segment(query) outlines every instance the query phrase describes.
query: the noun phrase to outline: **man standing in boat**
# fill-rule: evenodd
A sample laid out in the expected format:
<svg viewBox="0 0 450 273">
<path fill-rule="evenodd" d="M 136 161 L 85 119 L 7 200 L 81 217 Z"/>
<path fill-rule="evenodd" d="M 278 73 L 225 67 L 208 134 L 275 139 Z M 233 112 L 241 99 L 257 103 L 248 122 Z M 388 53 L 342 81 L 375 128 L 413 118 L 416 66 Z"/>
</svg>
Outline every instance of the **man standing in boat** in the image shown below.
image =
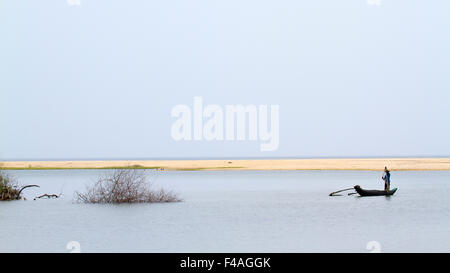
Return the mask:
<svg viewBox="0 0 450 273">
<path fill-rule="evenodd" d="M 385 186 L 384 188 L 386 192 L 388 192 L 390 188 L 390 171 L 388 170 L 386 166 L 385 165 L 384 174 L 382 178 L 385 182 Z"/>
</svg>

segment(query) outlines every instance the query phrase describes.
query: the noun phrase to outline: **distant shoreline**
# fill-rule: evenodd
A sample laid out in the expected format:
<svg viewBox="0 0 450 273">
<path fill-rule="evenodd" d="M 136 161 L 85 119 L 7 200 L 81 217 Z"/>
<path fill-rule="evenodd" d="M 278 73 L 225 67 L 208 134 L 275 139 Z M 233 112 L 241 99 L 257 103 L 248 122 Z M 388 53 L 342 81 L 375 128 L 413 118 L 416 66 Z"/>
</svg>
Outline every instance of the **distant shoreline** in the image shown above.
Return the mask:
<svg viewBox="0 0 450 273">
<path fill-rule="evenodd" d="M 62 169 L 116 169 L 120 168 L 141 169 L 152 169 L 178 171 L 224 170 L 355 170 L 378 171 L 383 170 L 385 166 L 394 171 L 413 171 L 420 170 L 427 171 L 450 170 L 450 158 L 348 158 L 344 159 L 263 159 L 245 160 L 241 159 L 235 160 L 231 159 L 227 160 L 133 160 L 87 161 L 0 161 L 0 169 L 7 170 L 39 170 Z"/>
</svg>

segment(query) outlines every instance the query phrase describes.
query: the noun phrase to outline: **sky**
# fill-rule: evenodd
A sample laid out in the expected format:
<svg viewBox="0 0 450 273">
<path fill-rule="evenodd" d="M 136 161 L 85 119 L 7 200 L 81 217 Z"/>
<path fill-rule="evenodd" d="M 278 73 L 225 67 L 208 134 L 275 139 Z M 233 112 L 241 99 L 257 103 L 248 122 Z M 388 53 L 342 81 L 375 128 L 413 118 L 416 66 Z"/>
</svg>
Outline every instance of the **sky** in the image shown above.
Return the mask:
<svg viewBox="0 0 450 273">
<path fill-rule="evenodd" d="M 169 0 L 165 1 L 143 0 L 54 0 L 50 1 L 0 0 L 0 160 L 104 159 L 188 158 L 357 157 L 406 156 L 450 156 L 450 0 L 399 0 L 282 0 L 278 1 L 256 0 Z M 261 151 L 259 140 L 175 140 L 170 133 L 176 119 L 170 114 L 175 105 L 186 105 L 193 109 L 194 97 L 201 97 L 204 105 L 217 105 L 225 109 L 225 105 L 279 105 L 279 146 L 273 151 Z"/>
</svg>

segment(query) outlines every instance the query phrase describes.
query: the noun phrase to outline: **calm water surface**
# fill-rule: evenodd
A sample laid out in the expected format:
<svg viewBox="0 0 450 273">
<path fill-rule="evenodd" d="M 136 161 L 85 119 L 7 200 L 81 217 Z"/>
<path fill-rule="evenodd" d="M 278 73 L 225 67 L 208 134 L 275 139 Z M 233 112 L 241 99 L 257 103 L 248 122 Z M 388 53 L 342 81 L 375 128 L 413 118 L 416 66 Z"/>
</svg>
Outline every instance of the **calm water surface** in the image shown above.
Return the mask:
<svg viewBox="0 0 450 273">
<path fill-rule="evenodd" d="M 400 188 L 393 197 L 361 197 L 352 196 L 328 197 L 330 192 L 358 184 L 365 188 L 383 188 L 380 172 L 358 171 L 231 171 L 165 172 L 147 171 L 155 187 L 163 187 L 179 193 L 185 202 L 165 204 L 105 205 L 78 204 L 74 202 L 74 191 L 82 191 L 100 175 L 109 171 L 86 170 L 29 171 L 7 171 L 19 179 L 22 184 L 38 184 L 42 187 L 24 190 L 28 201 L 0 202 L 0 252 L 68 252 L 67 243 L 71 241 L 79 241 L 82 252 L 368 252 L 367 242 L 378 241 L 382 252 L 450 252 L 450 172 L 392 172 L 392 186 Z M 46 193 L 57 193 L 63 192 L 61 199 L 32 201 L 33 197 Z"/>
</svg>

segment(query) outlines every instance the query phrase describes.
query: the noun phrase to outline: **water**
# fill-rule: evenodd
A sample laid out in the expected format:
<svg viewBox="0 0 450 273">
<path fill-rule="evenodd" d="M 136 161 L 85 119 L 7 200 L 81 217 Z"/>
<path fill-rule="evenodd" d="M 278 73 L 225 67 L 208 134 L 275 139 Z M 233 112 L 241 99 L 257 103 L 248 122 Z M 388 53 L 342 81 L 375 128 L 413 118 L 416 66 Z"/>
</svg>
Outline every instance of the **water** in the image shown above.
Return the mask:
<svg viewBox="0 0 450 273">
<path fill-rule="evenodd" d="M 19 179 L 22 184 L 39 184 L 42 188 L 32 188 L 24 190 L 27 201 L 0 202 L 0 252 L 70 252 L 66 247 L 70 241 L 79 241 L 82 252 L 369 252 L 367 243 L 379 245 L 382 252 L 450 252 L 450 172 L 393 172 L 391 186 L 400 188 L 393 197 L 363 197 L 349 196 L 329 197 L 327 193 L 358 184 L 365 188 L 384 188 L 380 172 L 360 171 L 238 171 L 164 172 L 147 171 L 155 186 L 173 190 L 179 193 L 185 202 L 164 204 L 102 205 L 79 204 L 74 202 L 74 191 L 84 191 L 86 185 L 91 185 L 99 175 L 109 171 L 87 170 L 28 171 L 7 171 Z M 61 193 L 61 199 L 33 201 L 33 197 L 46 193 Z"/>
</svg>

